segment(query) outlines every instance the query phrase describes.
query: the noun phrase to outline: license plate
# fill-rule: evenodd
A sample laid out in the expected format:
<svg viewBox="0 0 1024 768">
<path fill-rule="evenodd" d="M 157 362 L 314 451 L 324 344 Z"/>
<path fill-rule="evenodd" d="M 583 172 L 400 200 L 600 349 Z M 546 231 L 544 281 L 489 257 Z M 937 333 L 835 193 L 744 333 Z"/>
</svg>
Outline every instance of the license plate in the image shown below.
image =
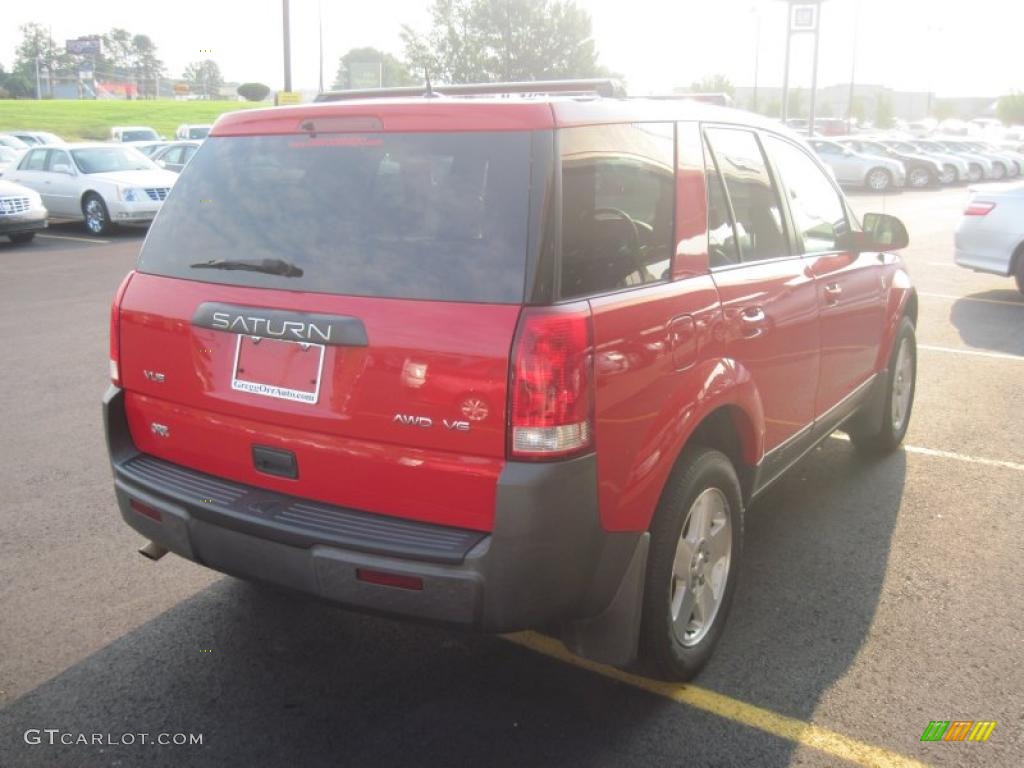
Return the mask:
<svg viewBox="0 0 1024 768">
<path fill-rule="evenodd" d="M 237 339 L 231 385 L 233 390 L 310 404 L 314 404 L 318 401 L 325 349 L 324 345 L 239 335 Z"/>
</svg>

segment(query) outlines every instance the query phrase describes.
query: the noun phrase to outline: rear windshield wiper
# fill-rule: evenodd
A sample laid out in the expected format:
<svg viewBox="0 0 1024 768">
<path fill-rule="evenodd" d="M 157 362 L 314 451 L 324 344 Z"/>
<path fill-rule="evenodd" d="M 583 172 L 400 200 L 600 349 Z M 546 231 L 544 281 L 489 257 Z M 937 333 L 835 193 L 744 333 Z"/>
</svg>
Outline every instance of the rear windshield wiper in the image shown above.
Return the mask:
<svg viewBox="0 0 1024 768">
<path fill-rule="evenodd" d="M 281 259 L 243 260 L 220 259 L 190 264 L 190 268 L 205 269 L 243 270 L 289 277 L 301 277 L 304 273 L 302 269 L 289 262 Z"/>
</svg>

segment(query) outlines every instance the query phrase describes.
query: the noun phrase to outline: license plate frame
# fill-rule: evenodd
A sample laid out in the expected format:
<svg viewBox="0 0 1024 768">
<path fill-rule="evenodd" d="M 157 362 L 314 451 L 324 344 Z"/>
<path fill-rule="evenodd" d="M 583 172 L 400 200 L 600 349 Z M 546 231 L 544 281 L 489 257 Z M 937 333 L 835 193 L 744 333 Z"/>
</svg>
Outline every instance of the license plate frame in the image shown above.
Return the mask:
<svg viewBox="0 0 1024 768">
<path fill-rule="evenodd" d="M 316 343 L 248 336 L 240 334 L 237 337 L 231 372 L 231 389 L 236 391 L 310 405 L 315 405 L 318 401 L 321 388 L 325 351 L 325 345 Z M 315 387 L 311 390 L 298 389 L 255 381 L 239 377 L 239 364 L 241 357 L 243 339 L 249 338 L 254 346 L 260 343 L 297 345 L 305 352 L 315 348 L 320 355 L 316 365 Z"/>
</svg>

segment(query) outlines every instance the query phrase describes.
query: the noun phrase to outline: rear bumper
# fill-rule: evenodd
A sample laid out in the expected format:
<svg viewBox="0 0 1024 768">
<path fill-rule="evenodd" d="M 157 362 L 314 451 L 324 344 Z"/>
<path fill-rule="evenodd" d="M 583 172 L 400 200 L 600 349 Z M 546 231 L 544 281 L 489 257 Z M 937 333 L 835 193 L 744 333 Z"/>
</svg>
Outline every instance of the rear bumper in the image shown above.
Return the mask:
<svg viewBox="0 0 1024 768">
<path fill-rule="evenodd" d="M 597 504 L 596 462 L 593 455 L 556 463 L 507 463 L 499 478 L 494 530 L 485 532 L 446 527 L 316 503 L 203 474 L 138 452 L 128 431 L 122 391 L 111 386 L 104 399 L 104 417 L 118 503 L 124 520 L 140 534 L 181 556 L 226 573 L 296 589 L 356 608 L 495 631 L 566 626 L 598 617 L 613 603 L 638 552 L 646 553 L 645 533 L 606 533 L 600 525 Z M 414 590 L 368 583 L 355 578 L 360 568 L 422 579 L 422 589 Z M 133 500 L 159 512 L 159 521 L 132 508 Z"/>
</svg>

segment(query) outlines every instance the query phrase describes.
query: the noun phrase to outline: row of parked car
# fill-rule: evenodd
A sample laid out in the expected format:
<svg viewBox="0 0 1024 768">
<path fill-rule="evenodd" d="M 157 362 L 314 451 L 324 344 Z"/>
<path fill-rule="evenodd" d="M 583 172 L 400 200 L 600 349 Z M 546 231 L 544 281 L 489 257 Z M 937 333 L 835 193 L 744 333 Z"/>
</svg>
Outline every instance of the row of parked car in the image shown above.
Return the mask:
<svg viewBox="0 0 1024 768">
<path fill-rule="evenodd" d="M 852 135 L 830 138 L 810 137 L 809 142 L 840 183 L 851 186 L 861 186 L 878 193 L 905 187 L 918 188 L 988 180 L 998 181 L 1020 177 L 1024 172 L 1024 148 L 999 145 L 975 138 L 949 137 L 918 138 L 886 135 L 875 136 Z"/>
<path fill-rule="evenodd" d="M 175 141 L 163 140 L 153 128 L 142 126 L 116 126 L 111 129 L 109 142 L 66 142 L 55 134 L 40 131 L 14 130 L 0 133 L 0 234 L 17 243 L 29 242 L 40 229 L 46 228 L 50 217 L 82 221 L 92 234 L 104 234 L 117 224 L 148 224 L 156 214 L 176 178 L 209 132 L 211 125 L 183 125 L 178 128 Z"/>
</svg>

